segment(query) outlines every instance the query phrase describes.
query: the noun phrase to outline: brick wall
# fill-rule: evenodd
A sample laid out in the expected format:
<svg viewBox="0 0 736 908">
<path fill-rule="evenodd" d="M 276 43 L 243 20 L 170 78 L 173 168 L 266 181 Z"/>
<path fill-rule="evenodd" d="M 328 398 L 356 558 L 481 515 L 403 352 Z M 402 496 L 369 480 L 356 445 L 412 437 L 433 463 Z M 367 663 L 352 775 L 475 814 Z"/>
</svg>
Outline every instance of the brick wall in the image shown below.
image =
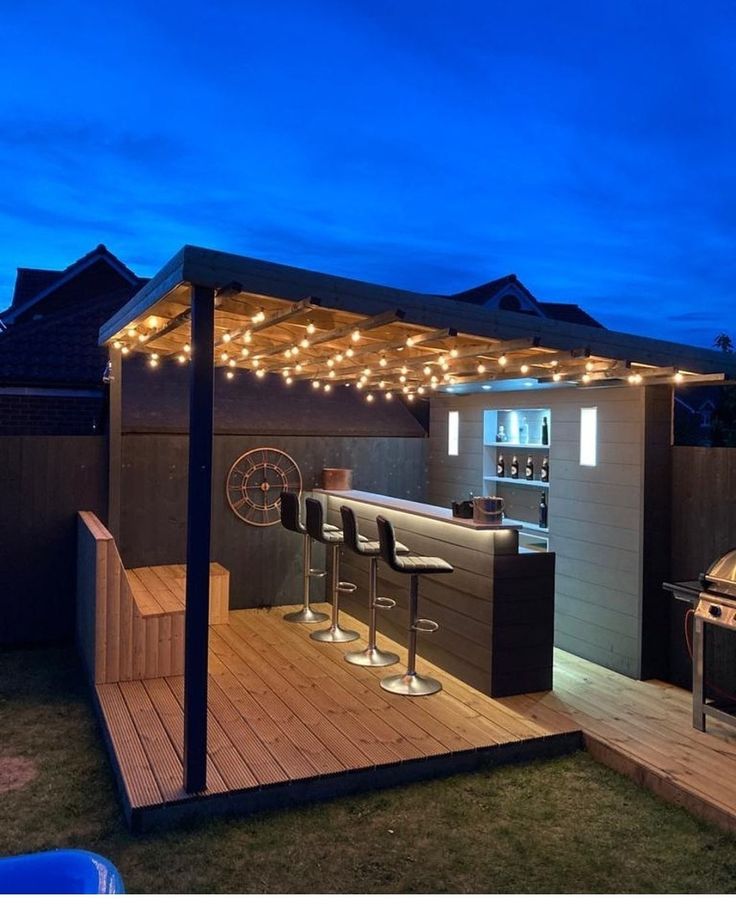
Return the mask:
<svg viewBox="0 0 736 908">
<path fill-rule="evenodd" d="M 0 436 L 19 435 L 91 435 L 102 434 L 105 424 L 105 399 L 102 394 L 96 397 L 36 396 L 28 394 L 0 394 Z"/>
</svg>

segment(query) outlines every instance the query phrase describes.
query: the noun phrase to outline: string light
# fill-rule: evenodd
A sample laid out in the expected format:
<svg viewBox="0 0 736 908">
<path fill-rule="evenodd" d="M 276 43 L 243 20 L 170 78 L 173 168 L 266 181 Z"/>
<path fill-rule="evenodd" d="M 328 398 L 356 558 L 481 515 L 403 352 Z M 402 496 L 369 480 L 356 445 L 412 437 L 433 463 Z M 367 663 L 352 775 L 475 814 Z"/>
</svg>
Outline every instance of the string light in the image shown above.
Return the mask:
<svg viewBox="0 0 736 908">
<path fill-rule="evenodd" d="M 477 371 L 480 375 L 481 374 L 485 373 L 486 369 L 486 368 L 482 363 L 477 365 Z"/>
<path fill-rule="evenodd" d="M 552 377 L 554 382 L 558 382 L 561 381 L 562 377 L 561 373 L 557 372 L 555 373 L 554 373 Z"/>
<path fill-rule="evenodd" d="M 122 346 L 121 351 L 121 352 L 123 355 L 127 355 L 129 352 L 129 348 L 126 346 Z"/>
<path fill-rule="evenodd" d="M 330 378 L 334 378 L 335 376 L 335 370 L 333 369 L 331 369 L 328 374 L 329 379 Z"/>
<path fill-rule="evenodd" d="M 250 352 L 248 347 L 243 347 L 241 353 L 243 357 L 248 357 Z"/>
<path fill-rule="evenodd" d="M 498 358 L 498 363 L 503 367 L 507 365 L 508 361 L 507 355 L 503 354 Z"/>
<path fill-rule="evenodd" d="M 371 373 L 371 369 L 367 367 L 363 369 L 363 373 L 364 375 L 369 376 Z"/>
<path fill-rule="evenodd" d="M 423 371 L 424 375 L 429 376 L 431 372 L 431 369 L 428 365 L 424 367 Z"/>
<path fill-rule="evenodd" d="M 425 389 L 424 388 L 423 386 L 418 386 L 417 389 L 417 394 L 421 395 L 423 394 Z"/>
<path fill-rule="evenodd" d="M 450 367 L 448 366 L 450 365 L 445 362 L 445 363 L 441 364 L 441 369 L 443 373 L 448 371 Z"/>
<path fill-rule="evenodd" d="M 588 384 L 586 383 L 590 383 L 591 379 L 590 373 L 586 372 L 582 375 L 582 382 Z"/>
<path fill-rule="evenodd" d="M 236 360 L 232 358 L 228 361 L 228 365 L 232 368 L 234 368 L 236 365 Z"/>
<path fill-rule="evenodd" d="M 406 382 L 406 377 L 403 375 L 402 374 L 399 378 L 399 380 L 402 384 Z"/>
<path fill-rule="evenodd" d="M 309 335 L 314 334 L 316 330 L 315 326 L 310 320 L 307 325 L 306 330 Z"/>
<path fill-rule="evenodd" d="M 190 353 L 191 351 L 191 346 L 189 343 L 185 343 L 183 347 L 184 352 L 186 353 Z"/>
<path fill-rule="evenodd" d="M 554 368 L 555 367 L 558 365 L 558 360 L 555 359 L 550 361 L 549 365 Z"/>
<path fill-rule="evenodd" d="M 628 376 L 628 381 L 633 384 L 638 384 L 642 383 L 643 379 L 642 375 L 638 373 L 633 373 Z"/>
<path fill-rule="evenodd" d="M 323 386 L 323 390 L 328 393 L 331 391 L 331 385 L 328 383 L 327 383 Z"/>
<path fill-rule="evenodd" d="M 379 388 L 382 389 L 384 388 L 386 383 L 384 382 L 386 381 L 383 380 L 379 381 Z"/>
<path fill-rule="evenodd" d="M 151 358 L 150 360 L 149 358 L 149 363 L 150 367 L 155 368 L 159 365 L 159 363 L 157 359 L 155 359 Z"/>
<path fill-rule="evenodd" d="M 348 347 L 345 353 L 346 357 L 352 357 L 354 354 L 352 347 Z"/>
<path fill-rule="evenodd" d="M 120 341 L 115 341 L 113 345 L 115 349 L 116 349 L 120 350 L 122 345 Z"/>
<path fill-rule="evenodd" d="M 333 358 L 329 358 L 326 363 L 328 367 L 328 368 L 332 368 L 334 365 L 334 360 Z"/>
<path fill-rule="evenodd" d="M 228 380 L 232 380 L 234 377 L 234 372 L 230 371 L 227 371 L 226 373 L 226 377 Z"/>
<path fill-rule="evenodd" d="M 131 338 L 136 336 L 136 329 L 132 328 L 127 329 L 127 333 L 128 337 L 132 337 Z"/>
<path fill-rule="evenodd" d="M 289 369 L 287 368 L 283 368 L 282 371 L 282 375 L 285 377 L 289 375 L 290 373 Z"/>
<path fill-rule="evenodd" d="M 343 355 L 340 353 L 338 353 L 335 358 L 335 359 L 338 363 L 343 361 Z"/>
<path fill-rule="evenodd" d="M 228 360 L 228 355 L 226 352 L 222 352 L 220 355 L 220 359 L 224 362 Z"/>
<path fill-rule="evenodd" d="M 297 345 L 293 345 L 290 350 L 291 354 L 296 355 L 299 353 L 299 348 Z"/>
<path fill-rule="evenodd" d="M 293 381 L 294 380 L 290 377 L 292 376 L 287 376 L 285 380 L 285 382 L 287 385 L 291 385 Z"/>
<path fill-rule="evenodd" d="M 229 343 L 232 339 L 232 335 L 228 332 L 227 332 L 223 334 L 222 339 L 223 343 Z"/>
<path fill-rule="evenodd" d="M 412 337 L 408 337 L 406 342 L 406 346 L 411 347 L 413 347 L 415 343 L 414 339 Z"/>
<path fill-rule="evenodd" d="M 243 336 L 243 341 L 244 339 L 245 343 L 250 343 L 252 339 L 252 334 L 249 328 L 248 330 L 246 330 Z"/>
<path fill-rule="evenodd" d="M 253 367 L 257 368 L 259 365 L 259 358 L 257 357 L 253 357 L 252 362 Z"/>
<path fill-rule="evenodd" d="M 316 379 L 312 381 L 312 387 L 316 389 L 318 389 L 319 388 L 321 383 L 320 382 L 320 381 Z"/>
<path fill-rule="evenodd" d="M 401 370 L 401 374 L 405 376 L 408 372 L 408 370 L 406 366 L 402 366 L 400 372 Z"/>
<path fill-rule="evenodd" d="M 356 330 L 353 331 L 351 335 L 351 339 L 354 343 L 361 339 L 360 338 L 361 336 L 360 331 L 356 329 Z"/>
<path fill-rule="evenodd" d="M 529 371 L 529 366 L 526 364 L 522 364 L 520 368 L 521 373 L 526 375 Z"/>
<path fill-rule="evenodd" d="M 458 356 L 458 352 L 457 348 L 452 348 L 450 351 L 450 356 L 451 358 L 455 358 Z"/>
<path fill-rule="evenodd" d="M 259 312 L 255 314 L 252 318 L 252 322 L 256 324 L 264 322 L 266 317 L 265 312 L 262 307 Z"/>
<path fill-rule="evenodd" d="M 386 367 L 388 362 L 385 356 L 382 356 L 379 361 L 379 365 L 382 367 Z"/>
<path fill-rule="evenodd" d="M 678 371 L 674 373 L 673 377 L 673 381 L 678 384 L 682 383 L 684 379 L 684 377 L 682 373 Z"/>
<path fill-rule="evenodd" d="M 368 393 L 365 398 L 368 403 L 372 403 L 374 399 L 374 397 L 372 393 Z"/>
<path fill-rule="evenodd" d="M 180 364 L 184 364 L 186 361 L 186 356 L 183 354 L 178 354 L 177 359 Z"/>
<path fill-rule="evenodd" d="M 391 400 L 393 396 L 391 391 L 387 391 L 384 396 L 386 400 Z"/>
<path fill-rule="evenodd" d="M 304 337 L 300 342 L 300 346 L 305 349 L 309 347 L 310 343 L 308 338 Z"/>
<path fill-rule="evenodd" d="M 295 367 L 295 371 L 299 374 L 302 370 L 302 365 L 299 363 L 297 363 Z"/>
<path fill-rule="evenodd" d="M 289 349 L 285 351 L 285 356 L 287 359 L 291 358 L 292 354 L 292 353 L 291 349 Z"/>
<path fill-rule="evenodd" d="M 593 371 L 594 367 L 594 363 L 590 360 L 586 362 L 585 367 L 586 371 L 589 372 Z"/>
<path fill-rule="evenodd" d="M 139 333 L 138 335 L 138 339 L 141 343 L 145 343 L 148 339 L 148 335 L 144 333 Z"/>
<path fill-rule="evenodd" d="M 260 368 L 256 370 L 256 376 L 259 378 L 263 378 L 265 374 L 265 370 L 261 368 Z"/>
<path fill-rule="evenodd" d="M 408 399 L 410 402 L 414 400 L 414 395 L 413 393 L 409 393 L 408 395 Z"/>
</svg>

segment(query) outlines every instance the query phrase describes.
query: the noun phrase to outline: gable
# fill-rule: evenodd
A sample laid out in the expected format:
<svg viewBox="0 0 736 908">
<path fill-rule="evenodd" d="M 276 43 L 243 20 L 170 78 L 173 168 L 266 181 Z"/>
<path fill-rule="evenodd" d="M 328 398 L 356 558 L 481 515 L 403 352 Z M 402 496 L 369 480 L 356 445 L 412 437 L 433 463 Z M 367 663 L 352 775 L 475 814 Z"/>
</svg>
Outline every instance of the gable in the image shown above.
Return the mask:
<svg viewBox="0 0 736 908">
<path fill-rule="evenodd" d="M 526 287 L 520 282 L 514 273 L 448 297 L 481 306 L 485 309 L 496 309 L 538 316 L 544 315 L 536 299 Z"/>
</svg>

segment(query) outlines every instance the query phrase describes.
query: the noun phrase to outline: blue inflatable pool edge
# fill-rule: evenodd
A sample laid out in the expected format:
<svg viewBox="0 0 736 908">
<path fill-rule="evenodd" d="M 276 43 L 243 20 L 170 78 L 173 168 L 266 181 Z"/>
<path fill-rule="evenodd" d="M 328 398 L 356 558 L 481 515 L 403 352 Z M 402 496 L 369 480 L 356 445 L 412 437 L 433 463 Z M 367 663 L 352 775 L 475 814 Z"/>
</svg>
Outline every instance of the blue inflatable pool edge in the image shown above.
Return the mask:
<svg viewBox="0 0 736 908">
<path fill-rule="evenodd" d="M 0 894 L 124 894 L 123 882 L 119 872 L 109 860 L 91 851 L 72 849 L 55 850 L 0 858 Z"/>
</svg>

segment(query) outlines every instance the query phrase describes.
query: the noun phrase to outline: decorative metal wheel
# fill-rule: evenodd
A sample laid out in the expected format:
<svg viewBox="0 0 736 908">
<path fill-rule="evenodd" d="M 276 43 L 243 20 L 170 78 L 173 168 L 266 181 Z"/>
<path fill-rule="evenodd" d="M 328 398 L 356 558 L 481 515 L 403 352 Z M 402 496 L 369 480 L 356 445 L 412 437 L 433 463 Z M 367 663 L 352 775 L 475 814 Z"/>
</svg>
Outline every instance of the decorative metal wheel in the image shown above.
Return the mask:
<svg viewBox="0 0 736 908">
<path fill-rule="evenodd" d="M 302 478 L 298 465 L 286 452 L 273 448 L 263 447 L 250 450 L 239 457 L 230 468 L 226 483 L 226 494 L 229 505 L 238 518 L 251 525 L 265 527 L 280 522 L 280 492 L 292 491 L 298 494 L 302 491 Z"/>
</svg>

